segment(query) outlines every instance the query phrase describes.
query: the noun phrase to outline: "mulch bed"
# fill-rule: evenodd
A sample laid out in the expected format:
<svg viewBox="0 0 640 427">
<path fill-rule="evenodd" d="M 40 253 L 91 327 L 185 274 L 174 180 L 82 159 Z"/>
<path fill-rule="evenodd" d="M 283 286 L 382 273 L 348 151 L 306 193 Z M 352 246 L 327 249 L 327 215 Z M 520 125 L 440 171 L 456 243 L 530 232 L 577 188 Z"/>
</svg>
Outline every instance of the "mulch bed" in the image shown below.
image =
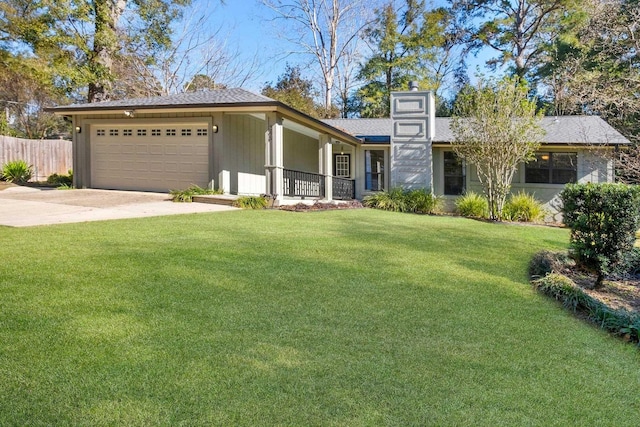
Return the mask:
<svg viewBox="0 0 640 427">
<path fill-rule="evenodd" d="M 288 211 L 297 212 L 306 212 L 321 211 L 330 210 L 351 209 L 362 208 L 364 207 L 360 201 L 354 200 L 355 201 L 343 202 L 332 202 L 326 203 L 320 202 L 316 202 L 310 205 L 308 204 L 300 203 L 293 205 L 288 205 L 280 206 L 279 209 Z"/>
<path fill-rule="evenodd" d="M 640 314 L 640 276 L 616 277 L 612 277 L 605 279 L 602 286 L 597 289 L 594 288 L 596 281 L 596 275 L 582 270 L 578 267 L 574 265 L 572 266 L 565 266 L 559 273 L 568 277 L 587 294 L 593 298 L 598 300 L 607 306 L 613 309 L 623 309 L 633 313 Z"/>
</svg>

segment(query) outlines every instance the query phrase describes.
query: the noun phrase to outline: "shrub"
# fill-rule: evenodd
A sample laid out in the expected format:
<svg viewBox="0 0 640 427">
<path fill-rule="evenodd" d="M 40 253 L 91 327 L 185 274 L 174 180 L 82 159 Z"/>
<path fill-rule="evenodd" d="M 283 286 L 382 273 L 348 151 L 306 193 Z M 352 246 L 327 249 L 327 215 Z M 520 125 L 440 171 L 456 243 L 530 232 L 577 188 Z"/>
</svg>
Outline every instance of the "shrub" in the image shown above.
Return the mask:
<svg viewBox="0 0 640 427">
<path fill-rule="evenodd" d="M 400 188 L 394 188 L 388 191 L 379 192 L 375 194 L 365 197 L 363 201 L 364 206 L 384 210 L 398 212 L 427 213 L 432 213 L 438 208 L 438 199 L 430 191 L 425 189 L 409 190 L 404 190 Z"/>
<path fill-rule="evenodd" d="M 200 195 L 209 195 L 222 194 L 222 190 L 218 190 L 208 189 L 202 188 L 196 185 L 192 185 L 184 190 L 171 190 L 170 193 L 173 202 L 192 202 L 193 196 Z"/>
<path fill-rule="evenodd" d="M 431 193 L 431 191 L 424 189 L 416 189 L 405 192 L 406 206 L 407 212 L 427 214 L 434 213 L 438 206 L 438 200 L 436 196 Z"/>
<path fill-rule="evenodd" d="M 73 174 L 72 170 L 68 170 L 68 175 L 64 175 L 55 173 L 51 174 L 47 179 L 47 183 L 61 187 L 67 188 L 72 187 L 73 183 Z"/>
<path fill-rule="evenodd" d="M 268 205 L 269 201 L 266 197 L 260 196 L 244 196 L 237 199 L 233 202 L 233 206 L 244 209 L 265 209 Z"/>
<path fill-rule="evenodd" d="M 568 184 L 560 195 L 563 205 L 562 211 L 565 224 L 571 228 L 570 246 L 576 261 L 586 268 L 595 271 L 598 275 L 596 286 L 600 286 L 606 274 L 615 269 L 628 255 L 633 250 L 635 239 L 635 233 L 640 223 L 640 187 L 621 184 Z"/>
<path fill-rule="evenodd" d="M 542 204 L 531 195 L 524 192 L 519 192 L 518 194 L 512 195 L 506 203 L 503 209 L 503 218 L 510 221 L 531 222 L 542 220 L 544 217 L 545 212 Z"/>
<path fill-rule="evenodd" d="M 2 169 L 2 178 L 6 181 L 19 184 L 28 182 L 32 176 L 32 167 L 27 164 L 24 160 L 18 160 L 14 161 L 10 161 L 5 164 Z"/>
<path fill-rule="evenodd" d="M 621 277 L 636 277 L 640 275 L 640 248 L 635 247 L 630 251 L 628 252 L 624 258 L 624 260 L 620 262 L 612 272 L 617 275 Z"/>
<path fill-rule="evenodd" d="M 585 293 L 569 278 L 563 275 L 555 273 L 551 273 L 540 279 L 533 282 L 535 288 L 547 295 L 561 302 L 565 308 L 568 308 L 575 312 L 581 307 L 583 308 L 588 307 L 591 298 Z"/>
<path fill-rule="evenodd" d="M 457 212 L 464 217 L 483 218 L 488 218 L 488 203 L 485 197 L 474 192 L 468 192 L 455 200 L 455 203 Z"/>
<path fill-rule="evenodd" d="M 363 201 L 363 204 L 368 207 L 397 212 L 406 212 L 406 199 L 404 196 L 404 191 L 400 188 L 394 188 L 390 190 L 378 192 L 372 195 L 366 196 Z"/>
<path fill-rule="evenodd" d="M 566 267 L 572 267 L 575 263 L 568 256 L 565 252 L 555 252 L 544 250 L 543 251 L 536 253 L 531 260 L 529 264 L 529 276 L 534 279 L 543 277 L 553 272 L 560 272 Z"/>
</svg>

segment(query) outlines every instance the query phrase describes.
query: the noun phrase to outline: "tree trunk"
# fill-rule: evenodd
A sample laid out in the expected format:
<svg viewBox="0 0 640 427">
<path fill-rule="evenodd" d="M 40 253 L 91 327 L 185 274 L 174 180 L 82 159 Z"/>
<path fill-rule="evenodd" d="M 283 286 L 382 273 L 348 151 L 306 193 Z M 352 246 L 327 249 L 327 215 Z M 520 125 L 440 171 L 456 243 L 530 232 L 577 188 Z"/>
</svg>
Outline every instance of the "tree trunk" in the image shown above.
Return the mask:
<svg viewBox="0 0 640 427">
<path fill-rule="evenodd" d="M 111 95 L 111 86 L 113 63 L 113 57 L 117 51 L 118 47 L 116 28 L 119 19 L 123 12 L 126 5 L 126 0 L 93 0 L 93 6 L 95 17 L 95 29 L 92 55 L 89 59 L 89 68 L 92 74 L 92 80 L 89 84 L 88 93 L 88 103 L 109 100 Z"/>
</svg>

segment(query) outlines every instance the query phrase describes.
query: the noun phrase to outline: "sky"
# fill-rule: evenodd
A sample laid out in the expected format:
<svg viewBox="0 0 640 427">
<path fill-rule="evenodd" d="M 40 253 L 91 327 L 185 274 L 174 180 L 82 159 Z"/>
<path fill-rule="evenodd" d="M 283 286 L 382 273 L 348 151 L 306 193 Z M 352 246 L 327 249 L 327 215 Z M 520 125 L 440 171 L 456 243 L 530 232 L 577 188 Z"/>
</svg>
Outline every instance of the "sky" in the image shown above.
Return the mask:
<svg viewBox="0 0 640 427">
<path fill-rule="evenodd" d="M 293 49 L 288 44 L 277 36 L 276 24 L 271 21 L 275 17 L 266 7 L 260 6 L 256 0 L 227 0 L 221 6 L 217 0 L 196 0 L 193 5 L 207 11 L 209 25 L 211 30 L 221 29 L 220 35 L 226 37 L 226 45 L 229 50 L 238 54 L 241 61 L 250 64 L 257 55 L 260 64 L 259 71 L 252 80 L 245 85 L 246 89 L 259 92 L 266 82 L 275 82 L 284 71 L 286 62 L 281 53 Z"/>
<path fill-rule="evenodd" d="M 311 73 L 312 68 L 304 65 L 313 59 L 308 56 L 303 56 L 285 53 L 293 51 L 296 47 L 282 38 L 282 34 L 287 31 L 286 22 L 274 19 L 276 15 L 257 0 L 225 0 L 223 5 L 219 0 L 194 0 L 193 6 L 198 13 L 204 13 L 207 18 L 207 23 L 211 31 L 219 30 L 219 36 L 226 38 L 227 49 L 236 53 L 240 61 L 249 64 L 257 57 L 260 64 L 258 73 L 242 87 L 255 92 L 260 92 L 267 82 L 275 82 L 284 72 L 287 61 L 293 65 L 300 65 L 304 76 L 316 81 L 319 77 Z M 469 58 L 471 74 L 475 72 L 476 67 L 481 67 L 490 52 L 481 53 L 478 58 Z M 444 4 L 445 0 L 436 0 L 436 4 Z"/>
</svg>

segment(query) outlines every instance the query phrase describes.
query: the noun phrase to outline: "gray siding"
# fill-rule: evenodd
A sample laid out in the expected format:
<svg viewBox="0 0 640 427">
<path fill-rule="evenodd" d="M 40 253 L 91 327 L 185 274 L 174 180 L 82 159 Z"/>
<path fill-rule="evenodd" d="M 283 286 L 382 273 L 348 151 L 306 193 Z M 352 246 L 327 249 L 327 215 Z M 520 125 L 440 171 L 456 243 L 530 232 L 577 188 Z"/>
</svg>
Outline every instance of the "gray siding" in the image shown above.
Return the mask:
<svg viewBox="0 0 640 427">
<path fill-rule="evenodd" d="M 552 148 L 542 147 L 540 151 L 559 152 L 577 152 L 577 173 L 578 181 L 582 183 L 590 182 L 595 183 L 613 182 L 613 162 L 602 152 L 597 150 L 579 149 L 575 147 L 559 148 Z M 512 182 L 511 193 L 514 194 L 523 191 L 530 194 L 543 203 L 549 214 L 549 219 L 560 221 L 559 210 L 561 206 L 558 195 L 564 189 L 564 184 L 535 184 L 525 183 L 525 165 L 521 164 L 515 174 Z M 447 148 L 438 147 L 434 150 L 434 194 L 441 196 L 444 202 L 443 208 L 447 210 L 453 210 L 456 196 L 443 196 L 444 186 L 443 158 L 442 154 Z M 467 165 L 466 174 L 466 190 L 482 194 L 482 188 L 477 177 L 475 166 Z"/>
<path fill-rule="evenodd" d="M 265 121 L 250 115 L 238 115 L 230 114 L 224 116 L 224 142 L 222 168 L 229 172 L 230 184 L 230 192 L 235 194 L 239 193 L 254 193 L 258 191 L 249 191 L 245 186 L 246 179 L 253 180 L 256 185 L 256 180 L 265 175 L 265 136 L 266 126 Z M 264 188 L 261 192 L 266 192 Z"/>
</svg>

